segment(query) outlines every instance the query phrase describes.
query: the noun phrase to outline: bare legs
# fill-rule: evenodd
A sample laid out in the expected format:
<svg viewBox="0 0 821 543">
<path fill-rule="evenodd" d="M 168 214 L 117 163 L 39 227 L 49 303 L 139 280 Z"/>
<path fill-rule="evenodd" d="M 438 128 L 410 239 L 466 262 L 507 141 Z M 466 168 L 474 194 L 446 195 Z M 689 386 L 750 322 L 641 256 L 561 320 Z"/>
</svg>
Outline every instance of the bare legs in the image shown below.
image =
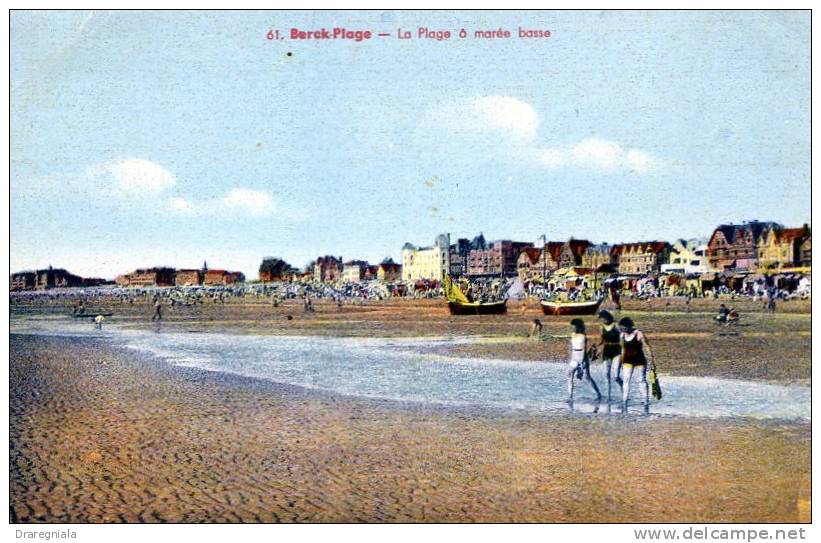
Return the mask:
<svg viewBox="0 0 821 543">
<path fill-rule="evenodd" d="M 602 396 L 600 391 L 594 380 L 591 378 L 589 364 L 585 364 L 584 371 L 584 379 L 589 382 L 595 393 L 597 397 L 597 401 L 601 400 Z"/>
<path fill-rule="evenodd" d="M 626 410 L 628 401 L 631 378 L 635 370 L 641 372 L 641 378 L 644 386 L 645 396 L 645 406 L 649 406 L 649 383 L 647 379 L 647 365 L 634 366 L 629 364 L 623 365 L 624 371 L 623 394 L 622 409 Z"/>
<path fill-rule="evenodd" d="M 569 368 L 567 373 L 568 377 L 568 392 L 569 396 L 568 401 L 572 403 L 574 394 L 576 369 L 579 363 L 571 362 L 568 366 Z M 597 385 L 590 375 L 589 364 L 584 364 L 583 379 L 590 384 L 597 396 L 597 400 L 600 400 L 602 396 Z"/>
<path fill-rule="evenodd" d="M 619 354 L 611 359 L 606 359 L 604 360 L 606 372 L 607 386 L 607 395 L 608 403 L 611 399 L 611 389 L 612 381 L 614 381 L 623 387 L 623 382 L 621 378 L 621 358 Z M 611 365 L 612 366 L 612 375 L 611 373 Z M 611 381 L 611 374 L 613 379 Z"/>
</svg>

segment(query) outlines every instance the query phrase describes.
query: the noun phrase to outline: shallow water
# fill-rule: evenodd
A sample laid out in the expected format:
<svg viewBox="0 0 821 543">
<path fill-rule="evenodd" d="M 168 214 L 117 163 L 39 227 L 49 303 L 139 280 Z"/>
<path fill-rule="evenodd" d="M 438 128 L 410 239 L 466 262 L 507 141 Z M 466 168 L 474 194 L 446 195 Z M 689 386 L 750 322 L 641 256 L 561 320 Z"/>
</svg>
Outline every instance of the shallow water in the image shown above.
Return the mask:
<svg viewBox="0 0 821 543">
<path fill-rule="evenodd" d="M 172 364 L 246 376 L 352 396 L 459 406 L 474 406 L 551 413 L 568 412 L 566 366 L 563 362 L 535 362 L 443 356 L 421 352 L 433 346 L 468 342 L 472 338 L 444 339 L 347 338 L 258 336 L 206 333 L 125 330 L 110 325 L 98 332 L 91 323 L 53 319 L 12 321 L 11 332 L 18 333 L 102 338 L 115 344 L 150 354 Z M 718 378 L 665 376 L 662 371 L 660 378 L 664 394 L 662 401 L 651 400 L 650 413 L 695 417 L 750 417 L 764 419 L 811 420 L 810 386 L 782 385 Z M 576 399 L 572 407 L 576 411 L 606 414 L 610 409 L 607 401 L 596 404 L 593 391 L 587 383 L 577 380 Z M 631 387 L 631 410 L 642 412 L 643 388 L 635 375 Z M 606 395 L 605 367 L 601 363 L 592 365 L 591 375 Z M 614 382 L 612 411 L 616 412 L 621 389 Z"/>
</svg>

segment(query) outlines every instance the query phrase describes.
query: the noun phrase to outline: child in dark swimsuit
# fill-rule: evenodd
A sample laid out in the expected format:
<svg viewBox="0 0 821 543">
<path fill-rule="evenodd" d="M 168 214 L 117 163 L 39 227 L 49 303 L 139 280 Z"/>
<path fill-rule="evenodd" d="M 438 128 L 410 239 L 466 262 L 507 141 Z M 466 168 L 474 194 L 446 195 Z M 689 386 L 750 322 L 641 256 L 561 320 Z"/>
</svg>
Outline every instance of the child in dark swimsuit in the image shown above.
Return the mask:
<svg viewBox="0 0 821 543">
<path fill-rule="evenodd" d="M 649 408 L 649 383 L 647 378 L 648 360 L 644 350 L 646 346 L 650 361 L 654 358 L 652 350 L 646 337 L 640 330 L 636 329 L 632 319 L 626 317 L 618 321 L 622 331 L 620 335 L 621 341 L 621 361 L 624 372 L 622 409 L 626 411 L 629 393 L 630 383 L 634 370 L 641 370 L 641 377 L 645 391 L 645 408 Z"/>
<path fill-rule="evenodd" d="M 601 349 L 602 359 L 605 364 L 607 383 L 607 397 L 609 402 L 611 398 L 611 368 L 614 381 L 623 387 L 623 383 L 621 377 L 621 359 L 620 330 L 614 321 L 612 314 L 605 310 L 598 312 L 598 317 L 602 320 L 601 339 L 598 345 Z"/>
</svg>

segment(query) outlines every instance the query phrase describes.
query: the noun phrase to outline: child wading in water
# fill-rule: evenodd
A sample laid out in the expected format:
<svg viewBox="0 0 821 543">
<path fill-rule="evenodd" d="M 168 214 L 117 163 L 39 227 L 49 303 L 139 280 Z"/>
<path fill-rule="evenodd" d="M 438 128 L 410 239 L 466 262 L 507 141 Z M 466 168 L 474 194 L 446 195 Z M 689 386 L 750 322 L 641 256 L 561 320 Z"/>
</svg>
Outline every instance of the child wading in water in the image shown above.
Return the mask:
<svg viewBox="0 0 821 543">
<path fill-rule="evenodd" d="M 625 317 L 618 322 L 621 329 L 621 359 L 623 370 L 623 395 L 622 410 L 626 412 L 628 400 L 631 378 L 635 369 L 640 371 L 645 393 L 645 410 L 649 410 L 649 383 L 647 378 L 648 364 L 648 358 L 644 353 L 645 346 L 650 360 L 654 362 L 654 356 L 650 345 L 645 336 L 640 330 L 636 329 L 632 319 Z"/>
<path fill-rule="evenodd" d="M 589 359 L 586 352 L 588 348 L 584 322 L 580 319 L 576 318 L 569 323 L 573 329 L 570 339 L 570 348 L 568 368 L 568 389 L 569 395 L 568 402 L 573 403 L 575 381 L 577 374 L 580 371 L 584 379 L 589 382 L 596 394 L 597 400 L 601 400 L 601 394 L 595 382 L 590 375 L 589 366 Z"/>
<path fill-rule="evenodd" d="M 623 387 L 623 382 L 621 376 L 621 357 L 620 330 L 614 321 L 612 314 L 606 310 L 602 310 L 598 314 L 599 319 L 603 321 L 601 332 L 601 339 L 598 345 L 601 347 L 602 359 L 605 365 L 607 384 L 607 398 L 609 403 L 611 397 L 611 383 L 614 381 Z"/>
</svg>

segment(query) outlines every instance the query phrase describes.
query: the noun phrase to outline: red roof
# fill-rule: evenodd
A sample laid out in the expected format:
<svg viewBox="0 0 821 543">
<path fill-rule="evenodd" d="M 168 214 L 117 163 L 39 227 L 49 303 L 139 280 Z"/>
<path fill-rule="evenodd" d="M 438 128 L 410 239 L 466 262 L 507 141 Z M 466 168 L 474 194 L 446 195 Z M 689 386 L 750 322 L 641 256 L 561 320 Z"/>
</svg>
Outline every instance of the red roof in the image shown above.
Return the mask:
<svg viewBox="0 0 821 543">
<path fill-rule="evenodd" d="M 714 239 L 720 231 L 728 244 L 735 244 L 737 238 L 745 234 L 751 235 L 753 240 L 757 240 L 765 230 L 773 228 L 781 228 L 777 223 L 771 222 L 753 221 L 739 225 L 734 225 L 730 224 L 720 225 L 716 228 L 710 238 L 708 245 L 712 246 Z"/>
<path fill-rule="evenodd" d="M 776 231 L 776 241 L 780 243 L 790 242 L 805 235 L 805 228 L 788 228 L 786 229 Z"/>
<path fill-rule="evenodd" d="M 661 253 L 669 245 L 667 242 L 657 241 L 652 241 L 648 242 L 641 242 L 622 244 L 615 245 L 610 254 L 620 254 L 630 249 L 641 252 Z"/>
<path fill-rule="evenodd" d="M 542 252 L 539 248 L 528 247 L 523 249 L 522 253 L 527 255 L 528 259 L 530 260 L 531 264 L 535 264 L 538 260 Z"/>
<path fill-rule="evenodd" d="M 580 240 L 570 239 L 568 243 L 572 252 L 577 258 L 582 256 L 585 251 L 591 244 L 588 240 Z"/>
<path fill-rule="evenodd" d="M 548 242 L 546 246 L 548 254 L 550 255 L 553 260 L 558 261 L 559 257 L 564 246 L 564 242 Z"/>
</svg>

